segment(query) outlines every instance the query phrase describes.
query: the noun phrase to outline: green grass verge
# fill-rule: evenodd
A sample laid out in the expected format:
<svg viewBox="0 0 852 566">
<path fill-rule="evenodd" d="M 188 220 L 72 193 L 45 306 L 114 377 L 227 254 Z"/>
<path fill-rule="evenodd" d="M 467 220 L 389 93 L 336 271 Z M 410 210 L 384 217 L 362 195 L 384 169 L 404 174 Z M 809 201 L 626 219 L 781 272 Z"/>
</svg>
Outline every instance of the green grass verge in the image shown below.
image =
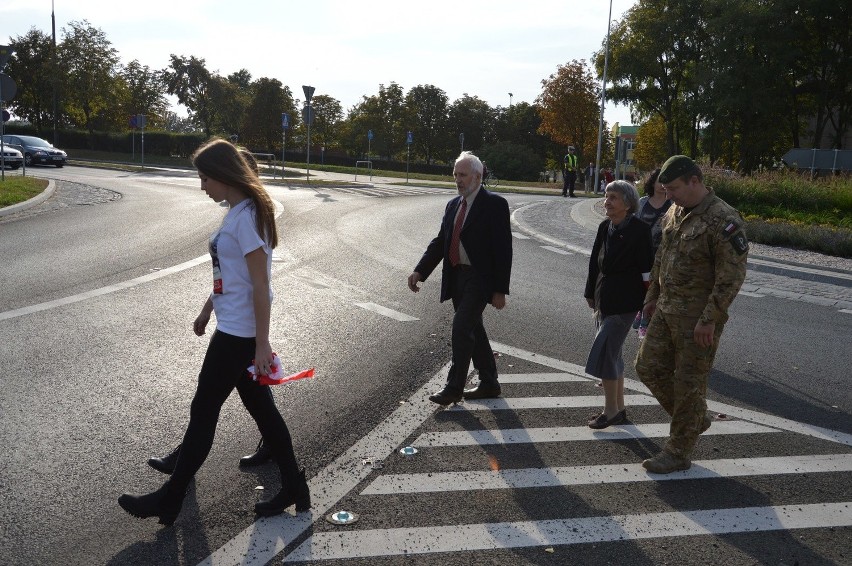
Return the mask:
<svg viewBox="0 0 852 566">
<path fill-rule="evenodd" d="M 48 184 L 48 180 L 30 177 L 14 176 L 6 176 L 5 180 L 0 181 L 0 207 L 10 206 L 27 200 L 36 196 L 45 190 Z"/>
</svg>

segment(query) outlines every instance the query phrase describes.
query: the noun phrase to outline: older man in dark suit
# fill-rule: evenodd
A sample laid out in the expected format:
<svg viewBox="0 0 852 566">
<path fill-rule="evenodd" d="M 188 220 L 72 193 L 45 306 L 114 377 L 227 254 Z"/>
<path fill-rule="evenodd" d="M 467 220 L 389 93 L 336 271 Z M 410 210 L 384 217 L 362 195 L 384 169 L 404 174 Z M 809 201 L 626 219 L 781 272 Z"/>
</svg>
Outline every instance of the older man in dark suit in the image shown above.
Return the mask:
<svg viewBox="0 0 852 566">
<path fill-rule="evenodd" d="M 430 242 L 424 254 L 408 279 L 408 287 L 415 292 L 419 291 L 418 283 L 425 280 L 443 259 L 441 294 L 440 301 L 452 299 L 455 312 L 452 331 L 452 364 L 445 387 L 441 391 L 430 396 L 430 400 L 444 406 L 466 399 L 494 398 L 500 395 L 496 364 L 483 323 L 482 314 L 488 302 L 499 310 L 505 306 L 509 288 L 512 258 L 512 242 L 508 203 L 504 198 L 488 191 L 482 185 L 483 163 L 471 152 L 463 152 L 456 161 L 453 172 L 459 195 L 447 204 L 438 235 Z M 471 360 L 479 373 L 480 383 L 473 389 L 464 389 Z"/>
</svg>

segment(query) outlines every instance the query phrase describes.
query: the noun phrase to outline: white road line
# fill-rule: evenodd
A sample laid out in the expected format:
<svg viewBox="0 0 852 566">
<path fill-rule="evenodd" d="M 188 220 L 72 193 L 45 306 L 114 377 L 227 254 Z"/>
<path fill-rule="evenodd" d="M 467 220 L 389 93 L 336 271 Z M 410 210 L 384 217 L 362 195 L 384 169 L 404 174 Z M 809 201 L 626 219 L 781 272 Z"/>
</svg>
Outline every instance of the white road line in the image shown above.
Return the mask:
<svg viewBox="0 0 852 566">
<path fill-rule="evenodd" d="M 171 275 L 210 261 L 212 257 L 208 254 L 196 258 L 171 267 L 165 268 L 149 274 L 114 284 L 70 296 L 9 311 L 0 312 L 0 321 L 6 320 L 83 301 L 87 299 L 108 294 L 133 287 Z M 276 220 L 283 212 L 283 206 L 273 199 Z"/>
<path fill-rule="evenodd" d="M 540 246 L 544 249 L 558 254 L 565 255 L 573 255 L 572 252 L 559 248 L 552 246 L 547 245 L 545 246 Z"/>
<path fill-rule="evenodd" d="M 508 397 L 470 401 L 466 401 L 449 409 L 450 411 L 513 410 L 538 409 L 573 408 L 592 407 L 599 408 L 602 404 L 602 396 L 597 394 L 592 396 L 538 397 Z M 625 395 L 625 405 L 629 407 L 657 405 L 657 401 L 653 396 L 645 395 Z"/>
<path fill-rule="evenodd" d="M 419 320 L 418 318 L 405 314 L 371 302 L 367 302 L 363 303 L 355 303 L 355 305 L 363 309 L 368 310 L 395 320 L 403 322 L 410 322 Z"/>
<path fill-rule="evenodd" d="M 747 262 L 751 264 L 761 265 L 786 270 L 791 270 L 799 272 L 847 280 L 852 281 L 852 274 L 848 273 L 831 271 L 792 265 L 749 257 Z"/>
<path fill-rule="evenodd" d="M 763 425 L 820 439 L 852 446 L 852 434 L 845 433 L 791 420 L 714 401 L 708 399 L 707 404 L 709 410 Z M 584 371 L 583 367 L 578 365 L 496 342 L 491 340 L 491 347 L 499 352 L 554 369 L 582 375 Z M 650 394 L 648 388 L 639 381 L 625 378 L 624 383 L 625 389 Z"/>
<path fill-rule="evenodd" d="M 530 239 L 530 237 L 522 233 L 513 231 L 512 234 L 513 237 L 523 240 Z"/>
<path fill-rule="evenodd" d="M 829 454 L 793 456 L 729 459 L 694 461 L 690 469 L 669 474 L 652 474 L 647 472 L 640 463 L 563 467 L 432 473 L 383 475 L 378 477 L 362 491 L 360 495 L 381 495 L 460 491 L 510 489 L 610 484 L 634 482 L 743 477 L 750 476 L 842 472 L 852 471 L 852 454 Z"/>
<path fill-rule="evenodd" d="M 595 378 L 585 375 L 582 371 L 580 374 L 564 373 L 541 373 L 519 374 L 499 374 L 499 380 L 500 384 L 535 383 L 578 382 L 594 380 Z"/>
<path fill-rule="evenodd" d="M 443 386 L 451 363 L 448 363 L 384 421 L 313 478 L 309 481 L 312 503 L 311 511 L 295 515 L 288 512 L 278 516 L 259 520 L 248 527 L 200 563 L 199 566 L 260 566 L 266 564 L 328 512 L 339 501 L 351 491 L 372 472 L 372 467 L 362 464 L 363 458 L 385 459 L 428 418 L 435 412 L 435 404 L 428 400 L 428 395 Z"/>
<path fill-rule="evenodd" d="M 765 297 L 765 295 L 746 291 L 740 290 L 737 295 L 749 296 L 750 297 L 760 298 Z"/>
<path fill-rule="evenodd" d="M 840 309 L 839 313 L 840 312 L 850 314 L 852 314 L 852 309 Z"/>
<path fill-rule="evenodd" d="M 796 529 L 852 526 L 852 502 L 835 503 L 790 505 L 639 514 L 550 520 L 401 528 L 378 530 L 359 530 L 316 533 L 285 558 L 285 562 L 294 562 L 376 556 L 406 556 L 430 553 L 504 549 L 540 546 L 567 545 L 682 536 L 714 535 Z"/>
<path fill-rule="evenodd" d="M 108 294 L 133 287 L 171 275 L 210 261 L 211 257 L 208 254 L 174 266 L 167 268 L 132 279 L 70 296 L 9 311 L 0 312 L 0 321 L 27 315 L 83 301 L 87 299 Z"/>
<path fill-rule="evenodd" d="M 638 425 L 618 425 L 602 430 L 594 430 L 586 426 L 471 430 L 424 433 L 411 444 L 417 448 L 434 447 L 453 447 L 483 445 L 587 441 L 600 440 L 614 440 L 669 437 L 670 425 L 666 423 Z M 779 430 L 743 421 L 716 421 L 704 435 L 775 433 L 781 432 Z"/>
</svg>

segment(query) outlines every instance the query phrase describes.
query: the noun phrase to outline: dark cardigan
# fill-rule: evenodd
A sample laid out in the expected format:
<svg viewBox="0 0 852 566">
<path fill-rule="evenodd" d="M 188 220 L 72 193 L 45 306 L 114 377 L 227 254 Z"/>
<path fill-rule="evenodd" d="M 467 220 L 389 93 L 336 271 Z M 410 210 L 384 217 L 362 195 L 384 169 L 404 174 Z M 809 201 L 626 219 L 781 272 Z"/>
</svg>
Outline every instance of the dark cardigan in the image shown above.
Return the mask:
<svg viewBox="0 0 852 566">
<path fill-rule="evenodd" d="M 594 299 L 596 284 L 599 272 L 603 274 L 599 309 L 604 316 L 616 314 L 635 313 L 642 309 L 646 290 L 642 275 L 651 271 L 654 258 L 651 237 L 651 228 L 633 215 L 624 227 L 619 229 L 610 237 L 608 233 L 610 220 L 606 219 L 599 226 L 589 262 L 589 270 L 585 288 L 584 298 Z M 602 246 L 608 237 L 607 253 L 599 270 L 598 257 Z"/>
</svg>

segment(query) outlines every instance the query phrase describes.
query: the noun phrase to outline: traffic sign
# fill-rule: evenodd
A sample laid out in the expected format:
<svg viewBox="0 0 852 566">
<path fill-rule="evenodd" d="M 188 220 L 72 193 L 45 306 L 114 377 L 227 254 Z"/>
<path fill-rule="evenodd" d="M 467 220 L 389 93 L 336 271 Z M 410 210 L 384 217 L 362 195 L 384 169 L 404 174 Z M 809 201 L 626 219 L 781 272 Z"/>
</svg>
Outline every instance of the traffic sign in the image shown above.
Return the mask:
<svg viewBox="0 0 852 566">
<path fill-rule="evenodd" d="M 132 115 L 129 119 L 129 124 L 131 128 L 137 128 L 137 117 L 136 115 Z"/>
<path fill-rule="evenodd" d="M 368 140 L 370 140 L 371 141 L 374 137 L 373 131 L 371 129 L 369 130 L 368 131 L 368 135 L 367 133 Z"/>
<path fill-rule="evenodd" d="M 314 120 L 315 114 L 314 109 L 310 106 L 305 106 L 302 110 L 302 119 L 306 124 L 311 125 Z"/>
<path fill-rule="evenodd" d="M 412 144 L 413 142 L 413 135 L 411 131 L 408 131 L 407 134 L 407 144 Z"/>
<path fill-rule="evenodd" d="M 15 96 L 17 90 L 17 86 L 14 80 L 9 76 L 3 73 L 0 73 L 0 100 L 7 101 L 12 100 Z"/>
<path fill-rule="evenodd" d="M 11 46 L 0 45 L 0 70 L 5 66 L 14 50 Z"/>
<path fill-rule="evenodd" d="M 10 113 L 6 110 L 4 109 L 2 112 L 2 120 L 4 123 L 9 121 L 11 117 Z"/>
<path fill-rule="evenodd" d="M 285 113 L 282 113 L 281 116 L 282 128 L 287 130 L 290 126 L 290 119 L 289 114 Z"/>
<path fill-rule="evenodd" d="M 306 101 L 306 103 L 310 104 L 310 102 L 314 93 L 315 89 L 315 87 L 303 85 L 303 91 L 305 95 Z"/>
<path fill-rule="evenodd" d="M 143 114 L 140 114 L 136 115 L 136 124 L 138 128 L 144 129 L 146 125 L 146 116 Z"/>
</svg>

